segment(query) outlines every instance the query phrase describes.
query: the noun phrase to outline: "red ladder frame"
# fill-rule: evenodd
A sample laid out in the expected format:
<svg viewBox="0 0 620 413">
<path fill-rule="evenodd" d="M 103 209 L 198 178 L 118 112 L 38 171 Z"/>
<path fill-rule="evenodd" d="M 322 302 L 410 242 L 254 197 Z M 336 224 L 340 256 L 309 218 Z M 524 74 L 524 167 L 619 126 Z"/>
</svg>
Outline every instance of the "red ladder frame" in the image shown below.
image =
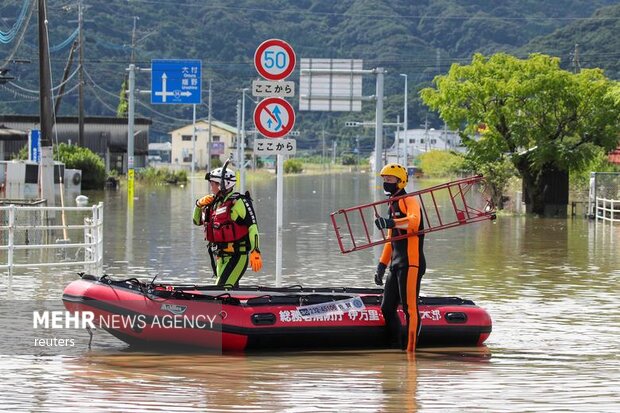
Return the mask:
<svg viewBox="0 0 620 413">
<path fill-rule="evenodd" d="M 476 208 L 468 202 L 466 196 L 471 190 L 473 186 L 485 183 L 482 174 L 434 186 L 397 197 L 362 205 L 339 210 L 330 214 L 340 249 L 343 254 L 368 248 L 385 243 L 402 239 L 415 235 L 428 233 L 485 220 L 492 220 L 496 218 L 496 211 L 492 201 L 487 197 L 483 199 L 484 206 Z M 373 211 L 375 217 L 382 216 L 376 208 L 386 204 L 390 207 L 399 200 L 408 197 L 417 197 L 424 218 L 425 228 L 417 233 L 405 234 L 388 238 L 384 230 L 381 230 L 382 239 L 373 241 L 369 231 L 367 220 L 363 214 L 369 210 Z M 436 194 L 440 191 L 447 191 L 450 199 L 451 213 L 442 213 L 437 203 Z M 365 236 L 362 242 L 356 241 L 353 229 L 351 225 L 351 218 L 354 214 L 360 217 Z M 341 218 L 345 220 L 347 233 L 341 233 L 341 229 L 337 222 Z M 352 248 L 347 248 L 343 243 L 344 236 L 350 238 Z M 432 206 L 424 202 L 424 198 L 430 197 Z M 374 226 L 374 219 L 370 224 Z M 432 210 L 433 216 L 429 215 Z M 450 218 L 445 215 L 452 215 Z M 427 208 L 432 208 L 430 212 Z"/>
</svg>

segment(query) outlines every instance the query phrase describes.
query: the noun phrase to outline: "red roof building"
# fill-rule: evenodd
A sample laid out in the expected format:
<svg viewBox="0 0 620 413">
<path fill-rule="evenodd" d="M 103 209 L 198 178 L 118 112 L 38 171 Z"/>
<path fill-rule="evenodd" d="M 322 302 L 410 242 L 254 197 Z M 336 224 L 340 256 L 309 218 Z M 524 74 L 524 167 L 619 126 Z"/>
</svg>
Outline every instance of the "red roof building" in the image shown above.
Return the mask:
<svg viewBox="0 0 620 413">
<path fill-rule="evenodd" d="M 616 164 L 620 165 L 620 146 L 608 154 L 608 158 L 610 162 Z"/>
</svg>

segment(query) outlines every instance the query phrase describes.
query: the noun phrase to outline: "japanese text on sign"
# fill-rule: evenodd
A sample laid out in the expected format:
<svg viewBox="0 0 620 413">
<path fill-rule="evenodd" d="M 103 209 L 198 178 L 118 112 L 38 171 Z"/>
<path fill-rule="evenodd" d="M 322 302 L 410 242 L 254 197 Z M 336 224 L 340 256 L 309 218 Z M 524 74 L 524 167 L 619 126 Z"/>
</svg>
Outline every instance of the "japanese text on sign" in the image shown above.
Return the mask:
<svg viewBox="0 0 620 413">
<path fill-rule="evenodd" d="M 293 97 L 295 94 L 295 83 L 291 81 L 268 81 L 256 80 L 252 82 L 252 95 L 258 97 L 267 97 L 271 96 L 284 97 Z"/>
<path fill-rule="evenodd" d="M 254 154 L 267 155 L 275 154 L 288 155 L 294 155 L 296 152 L 296 140 L 292 139 L 254 139 Z"/>
</svg>

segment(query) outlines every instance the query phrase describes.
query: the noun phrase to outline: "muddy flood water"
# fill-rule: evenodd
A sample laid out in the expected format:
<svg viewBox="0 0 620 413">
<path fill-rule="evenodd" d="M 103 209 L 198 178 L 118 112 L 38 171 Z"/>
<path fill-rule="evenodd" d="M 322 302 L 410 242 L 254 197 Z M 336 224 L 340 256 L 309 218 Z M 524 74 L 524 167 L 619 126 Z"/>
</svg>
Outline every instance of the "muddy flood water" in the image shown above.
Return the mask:
<svg viewBox="0 0 620 413">
<path fill-rule="evenodd" d="M 0 411 L 88 411 L 305 412 L 309 411 L 344 412 L 501 412 L 547 411 L 616 412 L 620 405 L 620 297 L 620 227 L 580 218 L 554 219 L 502 215 L 494 222 L 484 222 L 429 234 L 425 243 L 428 268 L 421 285 L 422 296 L 455 296 L 471 299 L 490 313 L 494 329 L 484 348 L 425 349 L 412 356 L 397 350 L 267 352 L 217 355 L 137 352 L 103 331 L 96 331 L 91 350 L 81 344 L 65 354 L 49 354 L 45 351 L 13 352 L 5 345 L 0 356 Z M 208 189 L 203 179 L 183 187 L 138 188 L 132 211 L 128 209 L 124 191 L 88 193 L 92 202 L 104 202 L 104 269 L 111 277 L 150 279 L 157 275 L 160 282 L 213 283 L 201 229 L 190 224 L 193 201 Z M 285 177 L 283 285 L 373 287 L 374 259 L 371 250 L 340 254 L 329 218 L 330 211 L 371 201 L 367 173 Z M 247 272 L 241 284 L 275 285 L 275 183 L 274 179 L 249 182 L 259 221 L 264 267 L 260 273 Z M 63 288 L 78 276 L 71 270 L 61 274 L 42 269 L 0 278 L 4 301 L 61 300 Z"/>
</svg>

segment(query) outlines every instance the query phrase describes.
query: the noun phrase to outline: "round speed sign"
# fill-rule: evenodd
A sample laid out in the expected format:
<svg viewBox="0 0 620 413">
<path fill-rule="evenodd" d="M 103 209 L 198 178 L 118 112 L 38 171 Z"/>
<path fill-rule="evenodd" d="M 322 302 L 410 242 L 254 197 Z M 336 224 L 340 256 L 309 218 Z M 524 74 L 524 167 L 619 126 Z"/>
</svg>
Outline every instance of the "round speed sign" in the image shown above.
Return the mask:
<svg viewBox="0 0 620 413">
<path fill-rule="evenodd" d="M 269 39 L 259 45 L 255 52 L 254 59 L 255 67 L 259 74 L 265 79 L 275 81 L 284 79 L 290 75 L 295 68 L 296 58 L 293 48 L 285 41 L 278 39 Z"/>
</svg>

